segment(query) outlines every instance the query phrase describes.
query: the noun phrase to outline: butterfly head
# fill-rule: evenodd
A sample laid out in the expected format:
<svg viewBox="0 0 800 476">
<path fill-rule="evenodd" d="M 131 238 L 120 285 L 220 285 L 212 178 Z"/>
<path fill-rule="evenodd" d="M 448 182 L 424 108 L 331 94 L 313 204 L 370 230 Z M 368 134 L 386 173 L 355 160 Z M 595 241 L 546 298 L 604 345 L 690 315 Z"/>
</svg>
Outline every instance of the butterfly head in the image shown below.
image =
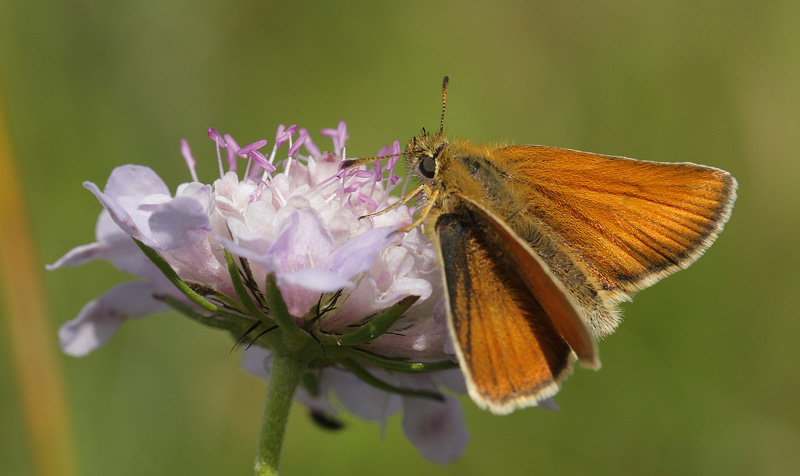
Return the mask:
<svg viewBox="0 0 800 476">
<path fill-rule="evenodd" d="M 443 152 L 447 149 L 448 142 L 441 132 L 429 133 L 423 128 L 419 136 L 412 138 L 406 148 L 406 155 L 412 172 L 420 181 L 429 186 L 435 183 L 440 167 L 440 159 Z"/>
</svg>

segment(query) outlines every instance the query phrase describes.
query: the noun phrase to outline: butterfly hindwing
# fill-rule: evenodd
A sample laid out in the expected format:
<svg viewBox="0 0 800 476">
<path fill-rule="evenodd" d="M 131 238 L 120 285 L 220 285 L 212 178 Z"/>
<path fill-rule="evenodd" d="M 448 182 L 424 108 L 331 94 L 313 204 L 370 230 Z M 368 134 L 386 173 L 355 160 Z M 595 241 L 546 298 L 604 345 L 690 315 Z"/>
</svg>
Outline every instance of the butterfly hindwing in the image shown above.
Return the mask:
<svg viewBox="0 0 800 476">
<path fill-rule="evenodd" d="M 498 413 L 507 413 L 518 407 L 533 405 L 536 401 L 552 396 L 558 389 L 559 382 L 569 371 L 573 351 L 556 329 L 540 303 L 515 269 L 515 263 L 496 244 L 492 234 L 484 231 L 481 218 L 472 213 L 443 213 L 436 218 L 435 227 L 447 291 L 446 296 L 451 332 L 455 340 L 459 359 L 472 399 Z"/>
</svg>

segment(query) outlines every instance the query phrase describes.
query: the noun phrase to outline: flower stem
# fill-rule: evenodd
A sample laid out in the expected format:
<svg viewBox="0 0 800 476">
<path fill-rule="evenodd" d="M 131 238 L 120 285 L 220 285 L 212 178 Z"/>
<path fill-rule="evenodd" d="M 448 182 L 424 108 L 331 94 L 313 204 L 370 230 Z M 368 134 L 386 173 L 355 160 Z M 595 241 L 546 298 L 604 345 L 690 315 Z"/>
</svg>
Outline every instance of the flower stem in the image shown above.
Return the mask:
<svg viewBox="0 0 800 476">
<path fill-rule="evenodd" d="M 307 361 L 299 355 L 292 353 L 274 353 L 273 358 L 265 406 L 262 417 L 262 424 L 258 452 L 255 465 L 255 475 L 260 476 L 270 476 L 277 475 L 281 449 L 290 410 L 296 389 L 307 367 Z"/>
</svg>

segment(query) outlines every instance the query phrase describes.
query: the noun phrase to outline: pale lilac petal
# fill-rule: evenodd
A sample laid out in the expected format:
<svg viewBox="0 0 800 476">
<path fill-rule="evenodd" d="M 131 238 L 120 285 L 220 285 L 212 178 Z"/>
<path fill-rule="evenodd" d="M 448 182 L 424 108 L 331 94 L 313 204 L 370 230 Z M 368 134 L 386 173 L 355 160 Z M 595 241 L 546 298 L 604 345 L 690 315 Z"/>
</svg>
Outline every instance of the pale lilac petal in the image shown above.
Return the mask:
<svg viewBox="0 0 800 476">
<path fill-rule="evenodd" d="M 278 284 L 281 290 L 289 312 L 292 316 L 304 316 L 318 301 L 320 296 L 319 292 L 310 290 L 304 287 L 289 283 L 282 279 L 282 275 L 278 275 Z M 300 318 L 295 319 L 300 323 Z"/>
<path fill-rule="evenodd" d="M 268 252 L 277 256 L 282 262 L 282 271 L 287 272 L 307 268 L 313 268 L 313 259 L 323 259 L 329 255 L 333 248 L 333 240 L 319 216 L 313 209 L 303 209 L 291 213 L 288 220 L 283 226 L 275 242 Z"/>
<path fill-rule="evenodd" d="M 95 234 L 97 241 L 122 241 L 120 240 L 131 241 L 130 236 L 120 228 L 111 216 L 107 209 L 103 209 L 100 213 L 95 229 Z"/>
<path fill-rule="evenodd" d="M 96 235 L 99 242 L 104 244 L 103 255 L 96 258 L 106 259 L 120 270 L 144 279 L 157 279 L 163 277 L 157 268 L 141 251 L 128 234 L 121 230 L 112 218 L 108 211 L 104 209 L 101 213 L 96 228 Z"/>
<path fill-rule="evenodd" d="M 144 197 L 148 195 L 170 195 L 169 189 L 163 181 L 153 170 L 148 167 L 129 164 L 115 168 L 112 172 L 108 180 L 104 189 L 104 193 L 111 198 L 117 200 L 130 197 Z"/>
<path fill-rule="evenodd" d="M 326 264 L 327 268 L 333 270 L 339 275 L 346 279 L 350 278 L 369 269 L 374 263 L 376 256 L 393 241 L 394 228 L 380 228 L 358 235 L 347 242 L 331 254 Z"/>
<path fill-rule="evenodd" d="M 285 218 L 283 223 L 274 242 L 270 246 L 267 253 L 276 257 L 287 257 L 292 249 L 295 242 L 295 238 L 300 219 L 299 212 L 295 210 L 290 213 L 288 217 Z M 279 211 L 284 212 L 287 208 L 284 208 Z M 279 271 L 277 269 L 267 271 Z"/>
<path fill-rule="evenodd" d="M 215 239 L 220 242 L 226 249 L 236 256 L 262 263 L 269 263 L 271 266 L 274 257 L 269 257 L 267 251 L 270 246 L 269 242 L 256 235 L 237 235 L 238 243 L 224 237 L 219 236 Z"/>
<path fill-rule="evenodd" d="M 311 411 L 318 412 L 325 415 L 335 415 L 338 411 L 331 401 L 331 390 L 336 385 L 343 373 L 332 368 L 325 368 L 327 369 L 318 370 L 316 383 L 317 389 L 317 394 L 313 395 L 302 386 L 296 391 L 295 399 L 300 403 L 308 407 Z"/>
<path fill-rule="evenodd" d="M 207 209 L 196 199 L 189 197 L 178 197 L 160 206 L 150 217 L 149 226 L 157 249 L 166 251 L 189 245 L 211 231 L 210 223 Z"/>
<path fill-rule="evenodd" d="M 545 409 L 555 411 L 560 411 L 560 407 L 555 401 L 553 397 L 551 397 L 537 402 L 538 406 Z"/>
<path fill-rule="evenodd" d="M 349 372 L 338 372 L 338 378 L 334 387 L 338 399 L 348 411 L 361 418 L 379 422 L 382 428 L 385 426 L 387 418 L 402 408 L 403 400 L 399 395 L 383 391 L 365 383 Z"/>
<path fill-rule="evenodd" d="M 435 463 L 444 464 L 452 463 L 462 456 L 469 438 L 464 422 L 462 409 L 457 399 L 450 395 L 445 395 L 445 403 L 425 398 L 404 398 L 403 425 L 404 432 L 409 441 L 417 447 L 423 457 Z"/>
<path fill-rule="evenodd" d="M 392 241 L 391 235 L 394 229 L 376 229 L 360 235 L 347 242 L 332 254 L 325 265 L 325 269 L 307 269 L 281 275 L 284 282 L 292 284 L 310 290 L 321 292 L 333 292 L 341 289 L 354 287 L 350 281 L 353 277 L 365 271 L 371 267 L 377 254 Z"/>
<path fill-rule="evenodd" d="M 243 352 L 241 365 L 244 370 L 262 379 L 269 380 L 272 361 L 272 354 L 267 350 L 261 347 L 253 346 Z"/>
<path fill-rule="evenodd" d="M 93 182 L 84 182 L 84 186 L 92 192 L 109 212 L 116 224 L 124 231 L 130 235 L 136 237 L 152 247 L 153 242 L 147 222 L 153 207 L 160 203 L 170 199 L 169 190 L 161 179 L 148 167 L 128 165 L 115 168 L 106 185 L 105 189 L 101 192 Z"/>
<path fill-rule="evenodd" d="M 456 393 L 463 394 L 467 393 L 467 388 L 463 373 L 458 367 L 453 369 L 436 372 L 435 377 L 438 383 L 439 383 L 449 390 Z"/>
<path fill-rule="evenodd" d="M 49 270 L 81 265 L 91 261 L 101 259 L 109 261 L 118 269 L 141 278 L 149 279 L 157 277 L 160 273 L 150 260 L 145 257 L 128 234 L 122 231 L 113 220 L 105 208 L 101 213 L 96 228 L 96 235 L 99 241 L 74 248 L 54 263 L 45 267 Z"/>
<path fill-rule="evenodd" d="M 93 193 L 100 202 L 110 214 L 117 226 L 130 236 L 136 237 L 149 244 L 149 240 L 142 234 L 139 226 L 122 206 L 120 206 L 117 202 L 106 195 L 98 188 L 96 184 L 87 181 L 83 183 L 83 186 Z"/>
<path fill-rule="evenodd" d="M 136 318 L 145 316 L 155 312 L 167 310 L 168 306 L 153 297 L 153 290 L 149 282 L 137 282 L 120 283 L 98 298 L 90 302 L 82 309 L 77 317 L 61 326 L 58 333 L 61 347 L 64 352 L 73 356 L 83 356 L 105 344 L 117 331 L 124 321 L 128 318 Z"/>
<path fill-rule="evenodd" d="M 161 253 L 163 257 L 184 281 L 200 283 L 218 292 L 232 297 L 236 295 L 231 282 L 224 256 L 219 244 L 210 240 L 210 236 L 206 236 L 186 246 L 180 246 Z"/>
<path fill-rule="evenodd" d="M 214 191 L 212 185 L 193 182 L 185 183 L 178 186 L 175 194 L 175 198 L 182 197 L 189 197 L 193 198 L 202 204 L 206 208 L 210 210 L 213 200 Z M 154 204 L 156 206 L 167 202 L 170 200 L 162 200 Z"/>
<path fill-rule="evenodd" d="M 78 246 L 69 251 L 54 263 L 45 266 L 47 270 L 54 270 L 63 267 L 78 266 L 96 259 L 106 259 L 110 256 L 108 250 L 112 247 L 111 243 L 96 242 L 90 244 Z"/>
</svg>

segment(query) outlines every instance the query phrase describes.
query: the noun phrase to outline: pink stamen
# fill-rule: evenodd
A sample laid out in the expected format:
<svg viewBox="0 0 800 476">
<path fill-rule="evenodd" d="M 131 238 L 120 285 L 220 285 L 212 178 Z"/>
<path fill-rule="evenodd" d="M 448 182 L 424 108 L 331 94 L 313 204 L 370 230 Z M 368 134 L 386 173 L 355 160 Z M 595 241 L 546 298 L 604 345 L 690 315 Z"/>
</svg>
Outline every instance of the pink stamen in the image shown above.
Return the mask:
<svg viewBox="0 0 800 476">
<path fill-rule="evenodd" d="M 297 125 L 292 125 L 287 128 L 281 123 L 278 127 L 276 135 L 276 147 L 281 147 L 285 142 L 289 141 L 294 134 L 297 130 Z"/>
<path fill-rule="evenodd" d="M 347 133 L 346 122 L 343 120 L 339 122 L 337 129 L 328 128 L 320 130 L 320 135 L 326 136 L 331 138 L 334 144 L 334 148 L 337 155 L 338 155 L 343 151 L 346 141 L 349 137 Z"/>
<path fill-rule="evenodd" d="M 224 142 L 226 145 L 226 162 L 227 162 L 229 171 L 237 172 L 238 163 L 236 153 L 238 151 L 239 147 L 235 140 L 228 134 L 224 134 Z"/>
<path fill-rule="evenodd" d="M 214 128 L 210 127 L 206 130 L 208 135 L 219 147 L 225 148 L 226 146 L 225 140 L 223 138 Z"/>
<path fill-rule="evenodd" d="M 190 147 L 188 143 L 185 139 L 181 139 L 181 153 L 190 171 L 192 178 L 194 182 L 199 182 L 197 174 L 195 169 L 196 161 L 192 155 Z"/>
<path fill-rule="evenodd" d="M 306 140 L 304 144 L 305 149 L 309 152 L 310 156 L 315 159 L 319 157 L 321 153 L 320 149 L 317 147 L 311 139 L 309 132 L 305 128 L 301 128 L 300 133 L 301 137 L 303 134 L 310 136 Z"/>
</svg>

